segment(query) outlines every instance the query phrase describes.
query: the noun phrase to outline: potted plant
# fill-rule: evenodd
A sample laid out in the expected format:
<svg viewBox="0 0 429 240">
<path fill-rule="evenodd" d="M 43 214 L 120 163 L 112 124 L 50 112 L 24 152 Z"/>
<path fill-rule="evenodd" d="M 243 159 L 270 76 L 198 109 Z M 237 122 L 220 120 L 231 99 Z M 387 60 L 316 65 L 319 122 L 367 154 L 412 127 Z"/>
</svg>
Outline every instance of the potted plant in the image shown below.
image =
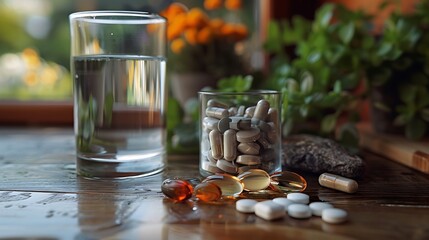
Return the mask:
<svg viewBox="0 0 429 240">
<path fill-rule="evenodd" d="M 429 27 L 429 1 L 423 0 L 417 4 L 413 13 L 407 14 L 394 11 L 386 21 L 382 33 L 376 37 L 373 48 L 366 64 L 367 79 L 371 87 L 373 126 L 379 132 L 401 133 L 411 139 L 419 139 L 429 132 Z"/>
<path fill-rule="evenodd" d="M 247 26 L 240 22 L 240 19 L 225 20 L 220 17 L 231 12 L 237 12 L 242 6 L 241 0 L 205 0 L 202 6 L 188 9 L 185 5 L 176 2 L 169 5 L 161 14 L 168 19 L 167 36 L 169 43 L 169 59 L 168 70 L 171 82 L 171 88 L 173 97 L 177 99 L 183 108 L 188 99 L 197 96 L 197 92 L 202 88 L 206 86 L 215 87 L 218 79 L 236 74 L 242 74 L 247 71 L 245 63 L 242 58 L 243 50 L 243 45 L 248 36 L 248 30 Z"/>
<path fill-rule="evenodd" d="M 373 38 L 368 35 L 368 21 L 370 17 L 363 12 L 349 10 L 339 5 L 325 4 L 318 9 L 313 22 L 296 15 L 291 22 L 281 22 L 275 21 L 270 23 L 268 37 L 266 44 L 267 51 L 273 55 L 270 87 L 282 90 L 284 96 L 283 113 L 284 129 L 284 136 L 294 132 L 309 132 L 321 135 L 333 137 L 336 126 L 341 125 L 341 130 L 337 138 L 342 140 L 346 145 L 357 146 L 357 132 L 353 124 L 346 124 L 357 120 L 356 107 L 357 102 L 362 96 L 359 91 L 365 72 L 365 62 L 367 50 L 373 48 Z M 295 50 L 293 54 L 286 55 L 284 50 L 292 46 Z M 293 59 L 290 55 L 294 55 Z"/>
</svg>

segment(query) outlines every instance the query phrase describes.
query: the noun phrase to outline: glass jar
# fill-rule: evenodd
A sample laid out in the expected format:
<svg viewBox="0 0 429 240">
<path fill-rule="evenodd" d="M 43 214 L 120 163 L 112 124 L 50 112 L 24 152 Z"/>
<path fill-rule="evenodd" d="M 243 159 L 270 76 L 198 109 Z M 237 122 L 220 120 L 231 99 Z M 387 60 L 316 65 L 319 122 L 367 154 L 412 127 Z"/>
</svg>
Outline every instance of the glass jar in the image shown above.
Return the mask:
<svg viewBox="0 0 429 240">
<path fill-rule="evenodd" d="M 199 92 L 200 108 L 199 132 L 200 142 L 200 165 L 199 167 L 201 175 L 206 176 L 218 173 L 225 173 L 237 175 L 250 169 L 261 169 L 269 173 L 280 172 L 282 167 L 281 162 L 281 95 L 278 91 L 264 90 L 259 91 L 239 92 L 226 92 L 204 91 Z"/>
</svg>

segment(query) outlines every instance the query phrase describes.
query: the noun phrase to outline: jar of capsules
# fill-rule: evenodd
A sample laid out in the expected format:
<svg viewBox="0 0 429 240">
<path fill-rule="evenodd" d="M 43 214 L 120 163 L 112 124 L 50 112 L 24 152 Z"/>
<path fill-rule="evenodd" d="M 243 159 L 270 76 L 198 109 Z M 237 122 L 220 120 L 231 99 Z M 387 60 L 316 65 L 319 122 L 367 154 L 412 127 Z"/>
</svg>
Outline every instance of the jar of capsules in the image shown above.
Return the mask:
<svg viewBox="0 0 429 240">
<path fill-rule="evenodd" d="M 281 171 L 281 95 L 278 91 L 264 90 L 259 91 L 239 92 L 226 92 L 204 91 L 199 92 L 200 108 L 200 158 L 200 171 L 201 175 L 206 176 L 218 173 L 226 173 L 234 175 L 238 175 L 250 169 L 260 169 L 265 171 L 270 174 Z"/>
</svg>

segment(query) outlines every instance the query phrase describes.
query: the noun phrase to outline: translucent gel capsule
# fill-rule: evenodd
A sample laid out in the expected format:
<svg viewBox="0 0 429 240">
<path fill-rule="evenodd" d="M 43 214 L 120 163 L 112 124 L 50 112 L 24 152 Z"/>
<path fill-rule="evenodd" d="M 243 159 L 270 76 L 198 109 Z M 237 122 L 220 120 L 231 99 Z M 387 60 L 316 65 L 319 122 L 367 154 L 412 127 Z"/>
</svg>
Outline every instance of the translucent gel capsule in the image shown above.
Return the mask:
<svg viewBox="0 0 429 240">
<path fill-rule="evenodd" d="M 244 185 L 244 190 L 251 191 L 257 191 L 265 189 L 270 185 L 270 175 L 266 172 L 262 170 L 258 169 L 249 169 L 249 170 L 237 176 L 241 181 Z"/>
<path fill-rule="evenodd" d="M 244 188 L 244 186 L 242 182 L 236 177 L 231 175 L 225 174 L 215 174 L 217 175 L 212 175 L 203 180 L 203 183 L 208 182 L 216 184 L 221 190 L 222 194 L 222 196 L 236 196 L 242 192 Z"/>
<path fill-rule="evenodd" d="M 221 190 L 216 184 L 209 182 L 204 182 L 197 185 L 194 190 L 194 196 L 201 201 L 209 202 L 212 201 L 216 201 L 220 199 L 222 195 L 222 191 Z"/>
<path fill-rule="evenodd" d="M 167 179 L 165 180 L 164 180 L 161 186 L 161 189 L 164 195 L 174 200 L 179 201 L 183 201 L 192 197 L 193 192 L 193 188 L 192 185 L 188 182 L 184 180 L 176 179 Z"/>
<path fill-rule="evenodd" d="M 287 171 L 282 171 L 284 172 L 279 172 L 272 174 L 271 175 L 271 183 L 270 187 L 274 190 L 276 191 L 287 192 L 301 192 L 305 190 L 307 186 L 307 183 L 305 179 L 301 176 L 293 172 Z"/>
</svg>

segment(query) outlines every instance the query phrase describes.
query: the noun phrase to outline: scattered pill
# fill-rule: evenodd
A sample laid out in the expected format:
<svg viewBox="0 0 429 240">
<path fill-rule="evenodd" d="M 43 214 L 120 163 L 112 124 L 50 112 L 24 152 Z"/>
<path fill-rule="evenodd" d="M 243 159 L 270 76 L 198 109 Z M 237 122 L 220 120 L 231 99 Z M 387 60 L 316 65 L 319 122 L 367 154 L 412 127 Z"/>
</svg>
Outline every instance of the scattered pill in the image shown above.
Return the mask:
<svg viewBox="0 0 429 240">
<path fill-rule="evenodd" d="M 301 193 L 289 193 L 286 198 L 296 203 L 307 204 L 309 203 L 309 196 L 307 194 Z"/>
<path fill-rule="evenodd" d="M 232 129 L 228 129 L 224 134 L 223 137 L 223 143 L 224 159 L 228 161 L 232 161 L 235 160 L 237 153 L 237 152 L 236 131 Z"/>
<path fill-rule="evenodd" d="M 258 202 L 256 200 L 250 199 L 241 199 L 236 202 L 236 210 L 240 212 L 247 213 L 254 213 L 255 209 L 255 206 Z"/>
<path fill-rule="evenodd" d="M 221 133 L 217 130 L 212 130 L 209 134 L 210 145 L 212 153 L 213 158 L 217 159 L 221 159 L 223 156 L 223 149 L 222 137 Z"/>
<path fill-rule="evenodd" d="M 320 185 L 326 187 L 348 193 L 355 193 L 358 189 L 358 184 L 355 180 L 329 173 L 324 173 L 320 175 L 318 180 Z"/>
<path fill-rule="evenodd" d="M 309 218 L 313 215 L 309 206 L 304 204 L 296 204 L 296 203 L 288 206 L 288 210 L 287 211 L 289 216 L 295 218 L 302 219 Z"/>
<path fill-rule="evenodd" d="M 285 216 L 285 214 L 284 207 L 270 200 L 266 200 L 268 201 L 258 202 L 254 207 L 255 213 L 257 216 L 262 218 L 266 220 L 273 220 L 281 218 Z"/>
<path fill-rule="evenodd" d="M 333 205 L 325 202 L 313 202 L 309 204 L 309 206 L 311 210 L 313 215 L 316 216 L 320 216 L 322 215 L 322 211 L 329 208 L 333 208 Z"/>
<path fill-rule="evenodd" d="M 220 199 L 222 195 L 221 189 L 215 184 L 213 183 L 208 182 L 204 182 L 199 184 L 194 188 L 194 196 L 199 200 L 207 202 L 216 201 Z"/>
<path fill-rule="evenodd" d="M 293 172 L 287 171 L 282 171 L 284 172 L 279 172 L 272 174 L 271 175 L 271 184 L 274 189 L 275 190 L 285 192 L 301 192 L 305 190 L 307 186 L 307 183 L 305 179 L 301 176 Z"/>
<path fill-rule="evenodd" d="M 328 223 L 337 224 L 347 221 L 348 215 L 346 211 L 341 209 L 335 208 L 329 208 L 322 211 L 322 220 Z"/>
<path fill-rule="evenodd" d="M 215 174 L 217 175 L 212 175 L 203 180 L 203 182 L 210 182 L 215 184 L 220 187 L 223 196 L 236 196 L 240 194 L 243 191 L 244 187 L 243 183 L 236 177 L 228 174 Z"/>
<path fill-rule="evenodd" d="M 274 198 L 272 201 L 283 206 L 285 210 L 286 212 L 288 207 L 288 206 L 292 204 L 294 204 L 296 203 L 284 197 L 276 197 L 278 198 Z"/>
<path fill-rule="evenodd" d="M 161 190 L 165 196 L 177 201 L 183 201 L 192 197 L 193 192 L 193 188 L 191 184 L 188 182 L 184 180 L 176 179 L 168 179 L 164 180 L 161 186 Z"/>
<path fill-rule="evenodd" d="M 269 186 L 270 182 L 270 175 L 266 172 L 262 170 L 258 169 L 249 169 L 249 170 L 237 176 L 241 181 L 244 185 L 244 190 L 251 191 L 257 191 L 265 189 Z"/>
</svg>

